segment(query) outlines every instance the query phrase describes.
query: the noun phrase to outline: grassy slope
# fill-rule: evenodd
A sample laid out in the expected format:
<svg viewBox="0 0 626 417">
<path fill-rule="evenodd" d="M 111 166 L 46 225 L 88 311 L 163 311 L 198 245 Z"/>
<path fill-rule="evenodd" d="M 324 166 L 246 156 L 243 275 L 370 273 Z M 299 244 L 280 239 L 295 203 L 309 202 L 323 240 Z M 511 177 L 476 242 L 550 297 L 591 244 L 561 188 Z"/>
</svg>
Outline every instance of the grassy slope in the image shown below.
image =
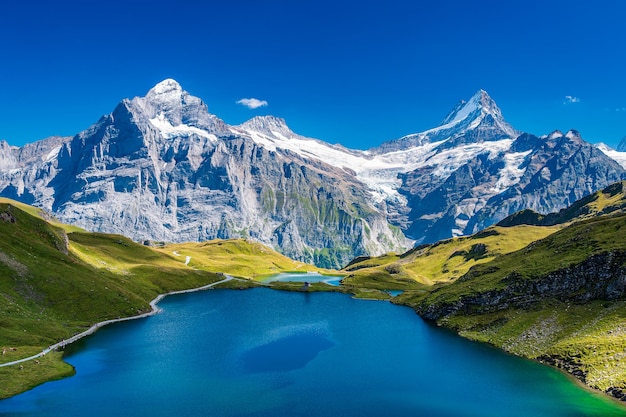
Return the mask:
<svg viewBox="0 0 626 417">
<path fill-rule="evenodd" d="M 235 240 L 216 240 L 207 242 L 171 244 L 155 249 L 159 253 L 173 257 L 180 263 L 185 264 L 188 255 L 190 257 L 189 266 L 203 271 L 220 272 L 252 279 L 260 279 L 281 272 L 303 272 L 312 271 L 331 274 L 337 272 L 318 268 L 314 266 L 293 260 L 272 250 L 261 244 L 241 239 Z"/>
<path fill-rule="evenodd" d="M 315 268 L 291 260 L 260 245 L 240 240 L 198 244 L 176 245 L 158 249 L 137 244 L 121 236 L 86 232 L 45 220 L 45 214 L 38 209 L 5 199 L 0 202 L 0 351 L 6 347 L 8 352 L 0 357 L 0 364 L 41 352 L 43 348 L 84 330 L 94 323 L 108 319 L 134 315 L 150 310 L 149 302 L 161 293 L 197 287 L 222 279 L 217 271 L 245 277 L 252 277 L 255 267 L 267 274 L 295 270 L 311 270 Z M 65 376 L 74 372 L 70 366 L 62 362 L 61 355 L 48 355 L 35 366 L 33 361 L 23 364 L 24 370 L 18 365 L 0 368 L 0 380 L 11 382 L 0 384 L 0 398 L 8 397 L 45 381 Z M 185 265 L 185 255 L 193 256 L 189 265 Z M 179 251 L 180 256 L 173 255 L 172 251 Z M 247 286 L 240 282 L 237 287 Z"/>
<path fill-rule="evenodd" d="M 374 258 L 369 258 L 349 264 L 344 270 L 349 275 L 343 280 L 346 284 L 376 288 L 410 289 L 415 287 L 415 283 L 423 284 L 423 287 L 428 287 L 438 282 L 452 282 L 462 276 L 473 266 L 490 262 L 498 256 L 518 250 L 535 241 L 543 238 L 559 230 L 558 226 L 546 227 L 522 225 L 510 228 L 493 227 L 469 237 L 453 238 L 433 244 L 420 246 L 402 255 L 389 254 Z"/>
<path fill-rule="evenodd" d="M 562 224 L 573 221 L 578 221 L 604 215 L 626 213 L 626 180 L 612 184 L 604 189 L 592 194 L 577 201 L 570 206 L 559 211 L 560 212 L 543 215 L 530 210 L 523 210 L 510 216 L 498 223 L 501 226 L 513 226 L 521 224 L 540 225 L 549 225 Z"/>
</svg>

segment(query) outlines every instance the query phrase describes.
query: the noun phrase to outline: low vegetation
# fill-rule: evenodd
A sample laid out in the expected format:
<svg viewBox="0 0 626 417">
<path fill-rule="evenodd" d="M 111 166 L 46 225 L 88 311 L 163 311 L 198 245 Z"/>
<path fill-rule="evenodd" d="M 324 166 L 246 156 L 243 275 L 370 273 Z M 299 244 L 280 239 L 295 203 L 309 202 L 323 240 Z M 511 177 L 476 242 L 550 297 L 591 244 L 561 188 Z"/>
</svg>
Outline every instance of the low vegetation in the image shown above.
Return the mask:
<svg viewBox="0 0 626 417">
<path fill-rule="evenodd" d="M 199 270 L 217 273 L 224 273 L 256 280 L 261 280 L 271 275 L 283 272 L 317 272 L 336 275 L 336 271 L 325 270 L 314 266 L 293 260 L 261 244 L 243 239 L 234 239 L 232 240 L 218 240 L 196 243 L 189 243 L 171 244 L 154 248 L 154 251 L 166 256 L 174 258 L 178 263 L 183 265 L 187 263 L 189 267 Z"/>
<path fill-rule="evenodd" d="M 512 228 L 492 227 L 472 236 L 449 239 L 432 244 L 419 246 L 401 255 L 389 254 L 372 258 L 358 258 L 342 270 L 348 274 L 344 280 L 346 285 L 384 289 L 417 289 L 431 286 L 436 283 L 454 282 L 466 273 L 474 266 L 487 263 L 501 255 L 518 250 L 559 230 L 560 226 L 546 227 L 521 225 Z"/>
</svg>

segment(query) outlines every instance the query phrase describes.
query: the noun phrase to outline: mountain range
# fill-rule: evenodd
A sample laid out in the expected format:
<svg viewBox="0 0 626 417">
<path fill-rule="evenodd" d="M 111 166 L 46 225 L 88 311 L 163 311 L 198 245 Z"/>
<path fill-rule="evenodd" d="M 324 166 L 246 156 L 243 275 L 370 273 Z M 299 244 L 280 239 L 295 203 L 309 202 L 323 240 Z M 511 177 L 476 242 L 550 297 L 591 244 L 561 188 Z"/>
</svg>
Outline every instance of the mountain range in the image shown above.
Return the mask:
<svg viewBox="0 0 626 417">
<path fill-rule="evenodd" d="M 544 213 L 556 211 L 610 184 L 626 178 L 626 153 L 621 144 L 617 151 L 585 142 L 577 131 L 556 132 L 540 137 L 517 131 L 503 117 L 494 100 L 482 89 L 468 100 L 459 102 L 438 127 L 390 141 L 370 150 L 354 150 L 295 134 L 280 117 L 262 116 L 233 127 L 209 112 L 204 101 L 187 93 L 175 80 L 168 79 L 156 85 L 143 97 L 122 100 L 112 112 L 73 137 L 52 137 L 17 148 L 0 141 L 0 195 L 41 207 L 62 221 L 90 230 L 123 234 L 137 241 L 202 241 L 217 238 L 244 237 L 264 243 L 293 258 L 326 267 L 341 267 L 356 256 L 400 252 L 417 243 L 429 243 L 444 238 L 474 233 L 524 208 Z"/>
</svg>

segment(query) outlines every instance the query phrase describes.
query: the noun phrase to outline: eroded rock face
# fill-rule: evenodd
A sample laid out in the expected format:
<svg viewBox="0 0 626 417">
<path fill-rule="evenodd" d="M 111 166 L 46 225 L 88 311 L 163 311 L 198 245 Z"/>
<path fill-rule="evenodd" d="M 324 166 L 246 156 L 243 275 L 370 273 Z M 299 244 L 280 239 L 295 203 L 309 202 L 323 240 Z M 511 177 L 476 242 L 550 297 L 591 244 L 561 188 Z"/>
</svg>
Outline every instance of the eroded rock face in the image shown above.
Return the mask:
<svg viewBox="0 0 626 417">
<path fill-rule="evenodd" d="M 245 130 L 232 128 L 210 113 L 202 101 L 184 92 L 174 80 L 166 80 L 150 91 L 146 97 L 122 101 L 113 112 L 73 138 L 61 139 L 5 152 L 13 170 L 3 172 L 0 181 L 2 194 L 47 208 L 61 221 L 81 226 L 88 230 L 123 234 L 135 240 L 179 241 L 200 241 L 218 238 L 248 237 L 277 248 L 290 257 L 328 267 L 339 268 L 355 256 L 405 250 L 410 244 L 400 231 L 391 227 L 384 214 L 374 208 L 366 187 L 351 174 L 316 159 L 308 159 L 284 149 L 269 149 L 255 142 Z"/>
<path fill-rule="evenodd" d="M 480 314 L 503 310 L 510 308 L 523 309 L 528 309 L 547 299 L 553 299 L 578 303 L 583 303 L 595 300 L 605 300 L 609 301 L 626 298 L 626 251 L 612 251 L 595 255 L 576 265 L 550 273 L 542 277 L 531 279 L 522 277 L 515 273 L 508 274 L 501 282 L 505 287 L 501 289 L 497 289 L 461 297 L 453 303 L 423 303 L 417 310 L 423 317 L 432 320 L 436 320 L 455 314 Z M 464 279 L 473 279 L 469 275 Z"/>
</svg>

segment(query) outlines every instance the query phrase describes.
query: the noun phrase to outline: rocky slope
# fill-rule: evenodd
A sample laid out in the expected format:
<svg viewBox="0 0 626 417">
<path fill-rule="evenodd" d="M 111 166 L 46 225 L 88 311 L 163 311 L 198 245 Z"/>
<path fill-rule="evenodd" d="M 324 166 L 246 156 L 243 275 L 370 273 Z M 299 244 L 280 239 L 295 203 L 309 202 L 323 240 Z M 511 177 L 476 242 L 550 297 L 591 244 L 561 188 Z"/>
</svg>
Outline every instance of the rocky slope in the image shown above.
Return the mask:
<svg viewBox="0 0 626 417">
<path fill-rule="evenodd" d="M 555 211 L 571 204 L 582 197 L 626 177 L 625 171 L 620 165 L 590 144 L 584 141 L 577 132 L 571 131 L 566 134 L 557 131 L 548 136 L 538 137 L 524 133 L 512 141 L 504 140 L 497 142 L 501 148 L 478 153 L 447 176 L 435 175 L 440 166 L 424 167 L 404 175 L 401 190 L 407 197 L 410 210 L 408 217 L 413 220 L 407 230 L 408 235 L 424 242 L 432 242 L 454 235 L 472 234 L 522 209 L 530 209 L 544 213 Z"/>
<path fill-rule="evenodd" d="M 204 102 L 184 91 L 175 80 L 163 80 L 144 96 L 123 100 L 112 113 L 72 138 L 52 138 L 17 148 L 0 141 L 0 194 L 45 208 L 62 220 L 91 230 L 125 234 L 135 240 L 198 241 L 216 238 L 247 237 L 269 245 L 293 258 L 329 267 L 340 267 L 358 255 L 376 255 L 390 251 L 402 251 L 415 242 L 433 242 L 441 238 L 472 233 L 526 207 L 543 213 L 557 210 L 588 194 L 626 176 L 626 171 L 607 155 L 586 142 L 574 131 L 541 137 L 519 133 L 505 121 L 499 108 L 484 90 L 477 92 L 470 100 L 460 102 L 436 128 L 388 142 L 367 151 L 349 149 L 299 135 L 290 130 L 284 120 L 270 116 L 258 117 L 238 126 L 231 126 L 209 112 Z"/>
<path fill-rule="evenodd" d="M 210 113 L 202 101 L 183 91 L 174 80 L 166 80 L 148 92 L 147 96 L 122 101 L 113 112 L 71 139 L 48 140 L 35 146 L 8 150 L 4 145 L 4 160 L 8 161 L 0 176 L 2 194 L 35 204 L 53 212 L 60 220 L 93 230 L 124 234 L 135 240 L 181 241 L 200 241 L 218 238 L 249 237 L 277 248 L 289 256 L 330 267 L 340 266 L 356 255 L 406 248 L 409 244 L 400 231 L 389 226 L 385 216 L 371 204 L 367 188 L 350 173 L 285 149 L 263 146 L 252 140 L 247 130 L 231 127 Z M 291 132 L 281 121 L 277 131 Z M 249 123 L 250 132 L 260 128 Z"/>
</svg>

